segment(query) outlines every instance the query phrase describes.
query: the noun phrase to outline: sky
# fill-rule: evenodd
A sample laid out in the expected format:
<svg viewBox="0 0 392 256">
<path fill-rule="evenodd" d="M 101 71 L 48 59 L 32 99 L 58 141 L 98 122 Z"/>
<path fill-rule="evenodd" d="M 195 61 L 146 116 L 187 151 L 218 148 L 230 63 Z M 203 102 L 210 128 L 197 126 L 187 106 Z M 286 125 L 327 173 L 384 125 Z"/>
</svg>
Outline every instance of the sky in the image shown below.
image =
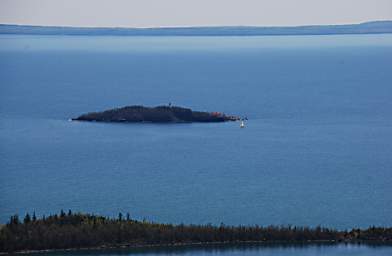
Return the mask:
<svg viewBox="0 0 392 256">
<path fill-rule="evenodd" d="M 372 20 L 392 20 L 392 0 L 0 0 L 0 23 L 6 24 L 72 26 L 93 27 L 167 27 L 190 26 L 226 26 L 241 25 L 264 26 L 288 26 L 316 24 L 344 24 L 359 23 Z"/>
</svg>

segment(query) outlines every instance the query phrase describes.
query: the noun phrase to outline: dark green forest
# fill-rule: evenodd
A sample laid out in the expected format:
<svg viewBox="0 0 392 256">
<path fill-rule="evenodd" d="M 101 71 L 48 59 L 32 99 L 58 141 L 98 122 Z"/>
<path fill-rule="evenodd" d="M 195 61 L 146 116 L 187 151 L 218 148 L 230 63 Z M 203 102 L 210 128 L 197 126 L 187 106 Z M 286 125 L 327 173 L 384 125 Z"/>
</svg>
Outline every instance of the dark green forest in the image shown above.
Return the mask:
<svg viewBox="0 0 392 256">
<path fill-rule="evenodd" d="M 262 227 L 258 226 L 229 226 L 222 224 L 218 226 L 210 225 L 182 225 L 162 224 L 131 219 L 129 214 L 119 214 L 117 218 L 110 218 L 91 214 L 75 213 L 62 211 L 58 214 L 37 218 L 35 214 L 27 214 L 22 218 L 16 215 L 12 216 L 7 224 L 0 227 L 0 252 L 11 252 L 33 250 L 112 247 L 129 246 L 169 245 L 173 244 L 214 243 L 266 242 L 303 243 L 329 242 L 336 243 L 342 242 L 392 243 L 392 228 L 372 227 L 365 229 L 355 229 L 343 231 L 319 227 L 273 226 Z"/>
</svg>

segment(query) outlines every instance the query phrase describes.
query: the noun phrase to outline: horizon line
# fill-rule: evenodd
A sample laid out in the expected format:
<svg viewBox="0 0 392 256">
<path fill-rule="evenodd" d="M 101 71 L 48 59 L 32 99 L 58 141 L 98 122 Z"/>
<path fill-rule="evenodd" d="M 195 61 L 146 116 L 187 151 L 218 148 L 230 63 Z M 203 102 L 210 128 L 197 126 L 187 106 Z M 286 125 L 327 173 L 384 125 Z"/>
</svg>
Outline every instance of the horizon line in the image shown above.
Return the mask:
<svg viewBox="0 0 392 256">
<path fill-rule="evenodd" d="M 260 28 L 291 28 L 312 27 L 335 26 L 342 26 L 359 25 L 371 23 L 384 22 L 392 22 L 392 20 L 370 20 L 357 23 L 352 23 L 330 24 L 314 24 L 292 25 L 266 25 L 268 26 L 262 25 L 202 25 L 188 26 L 184 25 L 176 26 L 157 26 L 137 27 L 115 26 L 82 26 L 60 25 L 41 25 L 27 24 L 5 23 L 0 23 L 0 26 L 9 26 L 32 27 L 38 27 L 61 28 L 70 28 L 93 29 L 178 29 L 201 28 Z"/>
</svg>

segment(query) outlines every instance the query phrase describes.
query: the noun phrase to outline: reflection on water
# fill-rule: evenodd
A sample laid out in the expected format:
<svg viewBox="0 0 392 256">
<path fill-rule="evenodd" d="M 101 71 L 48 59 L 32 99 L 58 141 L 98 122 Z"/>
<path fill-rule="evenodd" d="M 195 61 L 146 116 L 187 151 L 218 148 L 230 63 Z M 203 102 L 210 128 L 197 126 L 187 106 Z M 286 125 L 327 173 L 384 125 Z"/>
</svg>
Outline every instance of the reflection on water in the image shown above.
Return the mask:
<svg viewBox="0 0 392 256">
<path fill-rule="evenodd" d="M 201 246 L 195 245 L 188 246 L 168 247 L 134 248 L 130 249 L 117 249 L 76 251 L 44 253 L 44 255 L 53 256 L 67 255 L 68 256 L 84 256 L 90 255 L 101 256 L 108 255 L 112 256 L 119 255 L 138 255 L 142 254 L 147 256 L 160 255 L 225 255 L 223 256 L 242 255 L 248 256 L 255 255 L 264 255 L 268 256 L 283 255 L 324 255 L 328 256 L 349 255 L 392 255 L 392 246 L 388 246 L 345 244 L 338 245 L 334 244 L 293 245 L 277 244 L 264 245 L 256 244 L 219 245 L 214 245 Z"/>
</svg>

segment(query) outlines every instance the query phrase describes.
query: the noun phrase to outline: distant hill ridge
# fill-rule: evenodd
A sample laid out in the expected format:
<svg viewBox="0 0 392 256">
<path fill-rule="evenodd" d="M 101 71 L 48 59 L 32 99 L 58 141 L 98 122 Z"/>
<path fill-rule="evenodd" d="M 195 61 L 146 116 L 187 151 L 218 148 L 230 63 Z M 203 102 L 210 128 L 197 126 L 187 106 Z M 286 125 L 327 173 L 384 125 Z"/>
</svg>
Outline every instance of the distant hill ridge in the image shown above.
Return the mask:
<svg viewBox="0 0 392 256">
<path fill-rule="evenodd" d="M 392 33 L 392 21 L 374 21 L 357 24 L 337 25 L 310 25 L 304 26 L 282 27 L 234 26 L 202 27 L 168 27 L 146 28 L 115 28 L 103 27 L 99 28 L 85 27 L 71 27 L 49 26 L 12 25 L 10 24 L 0 24 L 0 34 L 14 34 L 37 35 L 79 35 L 122 36 L 249 36 L 272 35 L 322 35 L 345 34 L 369 34 Z"/>
</svg>

